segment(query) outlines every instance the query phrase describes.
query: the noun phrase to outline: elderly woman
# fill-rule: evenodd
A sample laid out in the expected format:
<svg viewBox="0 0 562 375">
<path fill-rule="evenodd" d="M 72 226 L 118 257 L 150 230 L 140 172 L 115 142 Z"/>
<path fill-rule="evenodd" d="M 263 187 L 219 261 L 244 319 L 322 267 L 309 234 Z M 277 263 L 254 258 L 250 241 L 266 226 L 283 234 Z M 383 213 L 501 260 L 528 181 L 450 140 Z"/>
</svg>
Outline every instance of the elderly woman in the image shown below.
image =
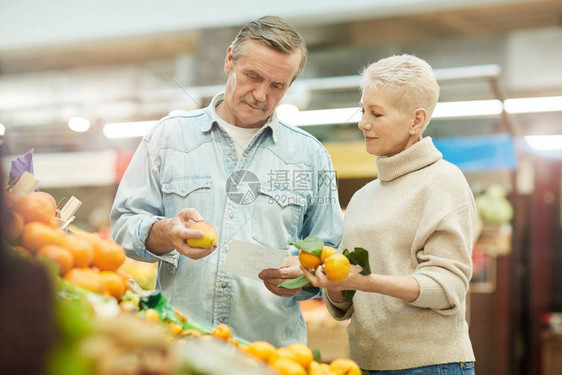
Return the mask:
<svg viewBox="0 0 562 375">
<path fill-rule="evenodd" d="M 466 298 L 471 272 L 472 231 L 475 218 L 475 205 L 473 195 L 461 171 L 443 158 L 429 137 L 422 137 L 438 100 L 439 90 L 431 66 L 415 56 L 404 55 L 385 58 L 370 65 L 362 73 L 361 119 L 358 126 L 364 134 L 367 153 L 377 156 L 378 179 L 369 183 L 354 194 L 346 210 L 341 249 L 360 247 L 368 250 L 371 275 L 360 275 L 361 268 L 354 266 L 345 281 L 333 282 L 317 268 L 315 275 L 303 269 L 312 284 L 324 288 L 325 303 L 336 320 L 352 319 L 348 327 L 350 357 L 371 374 L 474 374 L 474 357 L 465 318 Z M 350 303 L 344 300 L 341 290 L 358 290 Z"/>
</svg>

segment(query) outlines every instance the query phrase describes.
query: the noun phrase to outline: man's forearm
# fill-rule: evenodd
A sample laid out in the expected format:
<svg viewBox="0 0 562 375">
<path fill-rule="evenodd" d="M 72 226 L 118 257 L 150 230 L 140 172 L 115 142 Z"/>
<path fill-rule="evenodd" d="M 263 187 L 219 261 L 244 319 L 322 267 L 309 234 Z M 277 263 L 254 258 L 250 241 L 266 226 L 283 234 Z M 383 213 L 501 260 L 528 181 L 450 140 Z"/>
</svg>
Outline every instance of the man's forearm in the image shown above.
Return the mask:
<svg viewBox="0 0 562 375">
<path fill-rule="evenodd" d="M 156 255 L 160 255 L 169 251 L 173 248 L 173 246 L 168 235 L 169 231 L 169 227 L 171 219 L 163 219 L 155 222 L 152 226 L 148 236 L 145 243 L 146 248 L 151 252 Z"/>
</svg>

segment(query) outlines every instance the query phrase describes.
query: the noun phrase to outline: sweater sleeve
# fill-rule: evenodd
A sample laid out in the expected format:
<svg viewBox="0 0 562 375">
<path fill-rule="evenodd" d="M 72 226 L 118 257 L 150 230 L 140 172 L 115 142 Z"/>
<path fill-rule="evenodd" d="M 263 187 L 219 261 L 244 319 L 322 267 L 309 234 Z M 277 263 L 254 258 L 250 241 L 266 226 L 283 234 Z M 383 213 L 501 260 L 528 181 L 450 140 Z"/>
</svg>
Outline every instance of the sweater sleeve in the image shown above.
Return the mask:
<svg viewBox="0 0 562 375">
<path fill-rule="evenodd" d="M 419 264 L 413 276 L 418 282 L 420 286 L 420 293 L 418 297 L 411 305 L 431 309 L 443 315 L 449 315 L 457 313 L 460 309 L 464 309 L 466 296 L 472 271 L 471 257 L 473 221 L 475 216 L 474 207 L 465 204 L 441 220 L 434 231 L 429 237 L 422 250 L 418 251 L 417 256 Z"/>
<path fill-rule="evenodd" d="M 342 302 L 340 303 L 332 301 L 329 297 L 326 289 L 322 289 L 323 299 L 327 308 L 328 312 L 331 314 L 334 319 L 340 321 L 350 319 L 354 311 L 352 302 Z"/>
</svg>

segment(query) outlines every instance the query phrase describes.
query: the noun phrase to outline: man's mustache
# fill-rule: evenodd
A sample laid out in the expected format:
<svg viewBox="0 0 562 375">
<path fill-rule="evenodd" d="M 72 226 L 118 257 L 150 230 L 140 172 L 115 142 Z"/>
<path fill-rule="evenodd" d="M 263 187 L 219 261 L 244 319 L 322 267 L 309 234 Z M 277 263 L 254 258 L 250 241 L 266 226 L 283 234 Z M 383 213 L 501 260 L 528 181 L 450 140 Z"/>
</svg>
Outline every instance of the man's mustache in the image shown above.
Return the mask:
<svg viewBox="0 0 562 375">
<path fill-rule="evenodd" d="M 242 101 L 241 102 L 257 107 L 261 110 L 265 112 L 268 108 L 267 104 L 263 102 L 259 102 L 254 98 L 246 98 L 244 97 L 240 99 Z"/>
</svg>

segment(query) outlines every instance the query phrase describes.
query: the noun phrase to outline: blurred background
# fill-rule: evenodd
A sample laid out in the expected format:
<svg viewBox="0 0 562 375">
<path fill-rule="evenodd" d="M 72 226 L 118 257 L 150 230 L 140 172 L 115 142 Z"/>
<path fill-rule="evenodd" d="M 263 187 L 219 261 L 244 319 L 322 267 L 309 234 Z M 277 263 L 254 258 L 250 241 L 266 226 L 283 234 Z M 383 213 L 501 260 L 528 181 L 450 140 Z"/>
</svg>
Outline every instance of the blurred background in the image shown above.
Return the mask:
<svg viewBox="0 0 562 375">
<path fill-rule="evenodd" d="M 427 131 L 447 159 L 462 169 L 478 199 L 483 224 L 474 249 L 474 271 L 468 315 L 478 374 L 562 374 L 562 203 L 562 0 L 414 0 L 232 1 L 144 1 L 0 0 L 0 150 L 7 172 L 13 159 L 34 148 L 33 164 L 41 189 L 49 192 L 58 200 L 75 195 L 84 203 L 76 215 L 76 223 L 89 230 L 107 231 L 110 210 L 118 183 L 142 135 L 154 122 L 173 111 L 182 111 L 205 107 L 226 82 L 223 66 L 226 49 L 244 23 L 270 13 L 285 18 L 302 34 L 309 48 L 309 62 L 303 76 L 295 82 L 282 102 L 280 117 L 315 135 L 331 153 L 337 173 L 341 203 L 344 210 L 353 192 L 377 176 L 374 158 L 365 152 L 361 132 L 357 129 L 359 71 L 370 63 L 393 54 L 409 53 L 425 59 L 434 67 L 441 89 L 440 102 Z M 346 340 L 344 327 L 329 320 L 320 309 L 307 314 L 310 345 L 324 345 L 324 352 L 340 355 Z"/>
</svg>

